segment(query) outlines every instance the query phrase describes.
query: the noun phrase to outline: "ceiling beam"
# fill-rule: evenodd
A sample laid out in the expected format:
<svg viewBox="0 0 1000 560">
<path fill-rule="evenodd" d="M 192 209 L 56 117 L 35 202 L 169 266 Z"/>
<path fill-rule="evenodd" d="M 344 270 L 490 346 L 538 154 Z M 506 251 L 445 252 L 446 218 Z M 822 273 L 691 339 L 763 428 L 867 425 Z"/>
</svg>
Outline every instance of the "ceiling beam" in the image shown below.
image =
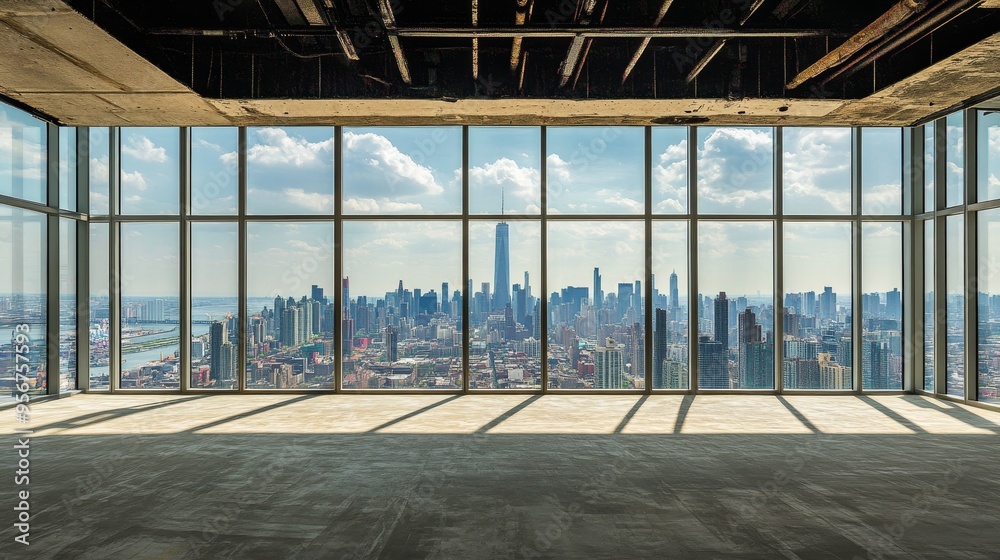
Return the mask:
<svg viewBox="0 0 1000 560">
<path fill-rule="evenodd" d="M 575 70 L 583 50 L 585 38 L 581 34 L 573 37 L 568 51 L 566 57 L 560 67 L 560 82 L 559 87 L 565 87 Z M 579 16 L 574 22 L 585 26 L 589 24 L 591 16 L 596 5 L 596 0 L 577 0 L 577 13 Z"/>
<path fill-rule="evenodd" d="M 472 40 L 472 71 L 474 80 L 478 80 L 479 74 L 479 39 L 474 37 Z M 472 14 L 472 27 L 478 27 L 478 0 L 471 0 L 472 4 L 471 8 Z"/>
<path fill-rule="evenodd" d="M 524 28 L 498 27 L 456 28 L 423 27 L 401 28 L 392 27 L 390 35 L 401 37 L 437 38 L 512 38 L 516 37 L 549 39 L 556 38 L 658 38 L 750 38 L 843 37 L 847 34 L 827 29 L 745 29 L 678 27 L 573 27 L 551 28 L 544 27 Z M 326 36 L 334 35 L 333 31 L 326 29 L 300 28 L 278 29 L 222 29 L 172 28 L 149 30 L 150 35 L 201 36 L 212 36 L 232 38 L 256 38 Z"/>
<path fill-rule="evenodd" d="M 411 84 L 411 78 L 405 56 L 401 48 L 398 38 L 398 32 L 391 4 L 388 0 L 379 0 L 378 3 L 384 27 L 388 34 L 389 43 L 397 64 L 402 81 L 406 84 Z"/>
<path fill-rule="evenodd" d="M 294 0 L 300 11 L 308 24 L 315 26 L 321 26 L 328 25 L 329 23 L 323 10 L 317 5 L 316 0 Z"/>
<path fill-rule="evenodd" d="M 515 13 L 515 26 L 522 26 L 526 24 L 531 15 L 533 6 L 534 0 L 516 0 L 517 6 Z M 510 68 L 513 73 L 516 70 L 520 62 L 521 56 L 522 36 L 515 36 L 512 41 L 512 45 L 510 61 Z"/>
<path fill-rule="evenodd" d="M 796 88 L 808 80 L 817 76 L 829 69 L 842 63 L 867 45 L 878 40 L 911 17 L 925 8 L 928 0 L 901 0 L 870 24 L 842 44 L 796 75 L 787 85 L 788 90 Z"/>
<path fill-rule="evenodd" d="M 708 49 L 700 60 L 695 65 L 686 77 L 685 83 L 689 83 L 695 79 L 700 73 L 714 58 L 725 46 L 727 39 L 719 39 Z M 742 27 L 761 6 L 765 0 L 754 0 L 754 2 L 740 20 L 737 27 Z"/>
<path fill-rule="evenodd" d="M 644 52 L 651 40 L 651 37 L 645 37 L 633 55 L 622 76 L 621 83 L 623 84 L 627 79 Z M 654 20 L 653 27 L 659 27 L 674 0 L 664 0 L 656 19 Z"/>
</svg>

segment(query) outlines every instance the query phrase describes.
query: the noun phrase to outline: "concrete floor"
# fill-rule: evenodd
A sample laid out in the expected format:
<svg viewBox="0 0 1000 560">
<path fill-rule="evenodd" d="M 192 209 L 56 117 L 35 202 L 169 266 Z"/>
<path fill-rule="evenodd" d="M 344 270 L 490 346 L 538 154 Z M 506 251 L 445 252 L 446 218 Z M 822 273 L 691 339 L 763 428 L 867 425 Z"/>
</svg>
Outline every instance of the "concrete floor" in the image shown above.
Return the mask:
<svg viewBox="0 0 1000 560">
<path fill-rule="evenodd" d="M 13 545 L 15 530 L 8 524 L 2 534 L 1 557 L 92 559 L 477 558 L 779 558 L 828 559 L 927 558 L 1000 559 L 1000 414 L 918 396 L 649 396 L 221 395 L 215 396 L 79 395 L 32 405 L 30 546 Z M 10 513 L 14 497 L 10 474 L 5 473 L 1 507 Z M 15 471 L 16 452 L 6 443 L 1 460 L 6 473 Z M 12 409 L 1 409 L 5 434 L 14 428 Z"/>
</svg>

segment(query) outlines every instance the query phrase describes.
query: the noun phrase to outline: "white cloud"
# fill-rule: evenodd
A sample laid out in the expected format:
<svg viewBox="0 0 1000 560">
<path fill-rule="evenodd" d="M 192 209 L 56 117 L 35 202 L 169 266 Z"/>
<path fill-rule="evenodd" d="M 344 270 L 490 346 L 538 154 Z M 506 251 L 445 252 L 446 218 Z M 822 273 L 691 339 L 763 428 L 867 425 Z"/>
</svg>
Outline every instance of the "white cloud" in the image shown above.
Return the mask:
<svg viewBox="0 0 1000 560">
<path fill-rule="evenodd" d="M 98 184 L 107 185 L 109 181 L 109 164 L 107 155 L 100 158 L 90 158 L 90 178 L 91 184 Z"/>
<path fill-rule="evenodd" d="M 147 183 L 142 173 L 138 171 L 130 172 L 123 170 L 121 172 L 121 181 L 123 188 L 134 189 L 140 191 L 145 191 L 147 187 Z"/>
<path fill-rule="evenodd" d="M 423 211 L 421 204 L 417 203 L 396 202 L 383 197 L 379 199 L 367 198 L 349 198 L 344 200 L 343 207 L 345 213 L 366 214 L 391 213 L 419 213 Z"/>
<path fill-rule="evenodd" d="M 291 136 L 282 128 L 263 128 L 256 131 L 261 141 L 252 145 L 248 150 L 248 161 L 259 165 L 290 165 L 296 167 L 301 167 L 321 165 L 332 165 L 333 138 L 317 142 L 312 142 L 300 137 Z"/>
<path fill-rule="evenodd" d="M 415 161 L 410 155 L 402 152 L 387 137 L 373 133 L 363 133 L 345 132 L 343 136 L 344 156 L 346 161 L 352 161 L 371 172 L 382 175 L 391 192 L 397 195 L 440 195 L 446 190 L 435 178 L 432 169 Z M 377 185 L 365 185 L 370 190 Z"/>
<path fill-rule="evenodd" d="M 540 170 L 530 166 L 522 166 L 508 158 L 502 158 L 496 161 L 479 166 L 469 167 L 469 180 L 472 188 L 488 189 L 491 194 L 482 193 L 486 196 L 490 196 L 495 193 L 499 203 L 499 190 L 503 189 L 504 196 L 508 201 L 512 198 L 527 203 L 537 203 L 540 199 L 540 188 L 541 174 Z M 496 204 L 490 203 L 491 208 Z"/>
<path fill-rule="evenodd" d="M 772 170 L 773 152 L 773 141 L 770 129 L 736 128 L 720 128 L 712 131 L 699 149 L 699 194 L 705 211 L 734 210 L 749 212 L 765 212 L 770 210 L 771 204 L 773 175 Z"/>
<path fill-rule="evenodd" d="M 282 191 L 285 199 L 293 205 L 309 210 L 322 212 L 327 211 L 332 211 L 333 207 L 333 198 L 329 195 L 319 193 L 307 192 L 300 188 L 287 188 Z"/>
<path fill-rule="evenodd" d="M 168 161 L 167 153 L 165 148 L 157 146 L 146 136 L 138 134 L 130 134 L 121 149 L 124 154 L 142 161 L 154 163 L 164 163 Z"/>
</svg>

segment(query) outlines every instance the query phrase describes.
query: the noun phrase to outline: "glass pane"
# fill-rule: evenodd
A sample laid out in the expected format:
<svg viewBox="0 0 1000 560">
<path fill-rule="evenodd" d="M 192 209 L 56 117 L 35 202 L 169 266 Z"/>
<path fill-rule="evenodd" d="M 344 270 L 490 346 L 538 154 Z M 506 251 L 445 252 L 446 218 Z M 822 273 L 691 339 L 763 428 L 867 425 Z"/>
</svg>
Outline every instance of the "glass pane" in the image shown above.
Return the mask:
<svg viewBox="0 0 1000 560">
<path fill-rule="evenodd" d="M 698 227 L 699 273 L 699 297 L 699 328 L 698 363 L 699 387 L 703 389 L 774 389 L 773 222 L 701 222 Z"/>
<path fill-rule="evenodd" d="M 13 107 L 0 103 L 0 194 L 45 204 L 46 200 L 46 156 L 47 134 L 46 124 Z"/>
<path fill-rule="evenodd" d="M 862 224 L 862 327 L 862 386 L 864 390 L 902 390 L 903 353 L 902 316 L 902 300 L 901 295 L 903 272 L 902 224 L 898 222 L 875 223 L 870 222 Z"/>
<path fill-rule="evenodd" d="M 109 315 L 110 311 L 109 272 L 109 225 L 105 223 L 90 223 L 89 228 L 90 234 L 89 263 L 90 271 L 89 280 L 90 284 L 89 305 L 90 318 L 89 331 L 90 357 L 90 390 L 108 390 L 110 385 L 109 366 Z"/>
<path fill-rule="evenodd" d="M 120 248 L 121 254 L 121 333 L 120 340 L 122 357 L 120 387 L 124 389 L 178 389 L 180 384 L 179 357 L 180 344 L 178 319 L 179 303 L 179 229 L 178 223 L 122 223 L 121 228 Z"/>
<path fill-rule="evenodd" d="M 687 213 L 688 151 L 687 138 L 689 130 L 685 127 L 652 127 L 652 159 L 653 211 L 657 213 Z"/>
<path fill-rule="evenodd" d="M 923 307 L 924 327 L 924 376 L 923 383 L 925 391 L 936 392 L 935 379 L 935 345 L 934 341 L 936 320 L 935 308 L 934 231 L 934 220 L 925 220 L 924 225 L 924 299 Z"/>
<path fill-rule="evenodd" d="M 784 307 L 783 311 L 784 345 L 783 377 L 785 389 L 832 390 L 851 390 L 853 386 L 852 302 L 852 243 L 851 222 L 833 223 L 785 223 L 784 228 Z"/>
<path fill-rule="evenodd" d="M 861 132 L 861 147 L 862 213 L 868 215 L 897 215 L 901 213 L 902 205 L 902 173 L 903 169 L 902 146 L 902 130 L 898 128 L 863 128 Z"/>
<path fill-rule="evenodd" d="M 992 110 L 979 112 L 978 133 L 978 154 L 977 158 L 978 172 L 978 200 L 982 201 L 1000 198 L 1000 111 Z"/>
<path fill-rule="evenodd" d="M 193 388 L 238 389 L 238 293 L 238 226 L 234 223 L 209 223 L 199 222 L 191 224 L 190 242 L 191 251 L 191 338 L 189 347 L 191 359 L 191 366 L 189 386 Z"/>
<path fill-rule="evenodd" d="M 547 181 L 547 207 L 549 213 L 580 214 L 635 214 L 644 212 L 644 131 L 642 127 L 573 127 L 547 127 L 547 150 L 546 159 Z"/>
<path fill-rule="evenodd" d="M 929 212 L 936 209 L 936 202 L 934 189 L 935 185 L 935 161 L 937 153 L 935 147 L 935 122 L 930 122 L 924 125 L 924 211 Z"/>
<path fill-rule="evenodd" d="M 59 132 L 59 208 L 67 210 L 76 210 L 77 190 L 77 129 L 70 127 L 60 127 Z"/>
<path fill-rule="evenodd" d="M 423 222 L 419 221 L 392 222 L 357 221 L 344 223 L 344 296 L 356 314 L 344 318 L 344 330 L 355 333 L 343 366 L 343 387 L 353 389 L 457 389 L 463 386 L 461 296 L 453 292 L 449 304 L 449 313 L 442 312 L 443 293 L 437 292 L 462 285 L 462 226 L 458 221 Z"/>
<path fill-rule="evenodd" d="M 334 127 L 252 127 L 247 129 L 247 213 L 252 214 L 332 214 L 334 210 Z"/>
<path fill-rule="evenodd" d="M 77 267 L 76 259 L 77 221 L 69 219 L 60 219 L 60 262 L 59 277 L 60 281 L 59 304 L 59 352 L 60 384 L 63 391 L 76 389 L 77 363 L 77 299 L 76 295 Z"/>
<path fill-rule="evenodd" d="M 333 222 L 290 223 L 286 222 L 247 223 L 247 347 L 246 386 L 250 389 L 332 389 L 335 385 L 336 355 L 335 348 L 336 310 L 334 297 L 325 295 L 325 291 L 335 289 L 333 269 L 335 230 Z"/>
<path fill-rule="evenodd" d="M 946 307 L 947 311 L 946 336 L 946 384 L 947 394 L 964 398 L 964 334 L 964 285 L 964 230 L 963 215 L 947 216 L 946 227 Z"/>
<path fill-rule="evenodd" d="M 978 400 L 986 402 L 1000 403 L 1000 288 L 1000 223 L 1000 208 L 978 213 L 978 273 L 979 277 L 978 312 Z"/>
<path fill-rule="evenodd" d="M 109 163 L 110 129 L 106 128 L 89 128 L 89 165 L 90 213 L 94 215 L 107 215 L 109 211 Z"/>
<path fill-rule="evenodd" d="M 773 128 L 729 128 L 698 127 L 698 212 L 708 214 L 714 213 L 731 214 L 770 214 L 773 210 Z"/>
<path fill-rule="evenodd" d="M 460 127 L 379 127 L 375 128 L 343 128 L 343 210 L 345 214 L 405 214 L 458 213 L 462 212 L 462 133 Z"/>
<path fill-rule="evenodd" d="M 179 214 L 179 130 L 175 128 L 121 128 L 121 142 L 120 206 L 122 214 L 144 214 L 148 215 L 165 214 Z"/>
<path fill-rule="evenodd" d="M 238 129 L 231 127 L 196 127 L 191 129 L 191 188 L 190 201 L 191 213 L 195 215 L 231 215 L 237 213 L 238 202 L 237 198 L 238 180 Z"/>
<path fill-rule="evenodd" d="M 948 207 L 962 204 L 964 200 L 964 124 L 963 114 L 960 112 L 949 115 L 946 119 L 947 134 L 946 145 L 946 203 Z"/>
<path fill-rule="evenodd" d="M 474 214 L 540 214 L 540 197 L 541 167 L 540 142 L 540 127 L 469 127 L 469 211 Z"/>
<path fill-rule="evenodd" d="M 492 222 L 472 221 L 469 228 L 469 261 L 471 286 L 481 288 L 470 302 L 471 339 L 470 360 L 470 389 L 532 389 L 541 387 L 540 299 L 532 292 L 532 281 L 537 292 L 541 276 L 541 224 L 533 221 Z M 441 311 L 451 317 L 451 303 L 442 298 Z M 449 287 L 443 284 L 441 294 L 446 299 Z"/>
<path fill-rule="evenodd" d="M 548 280 L 550 325 L 548 329 L 549 389 L 635 389 L 644 387 L 644 304 L 642 280 L 645 276 L 644 229 L 642 222 L 548 222 Z"/>
<path fill-rule="evenodd" d="M 653 261 L 652 271 L 654 311 L 652 384 L 654 389 L 687 389 L 689 385 L 688 365 L 689 361 L 688 342 L 688 250 L 688 222 L 654 221 L 652 225 Z M 668 280 L 666 292 L 661 294 L 660 290 L 664 277 Z"/>
<path fill-rule="evenodd" d="M 46 355 L 46 218 L 41 214 L 0 205 L 0 262 L 5 263 L 0 269 L 0 330 L 3 334 L 0 343 L 0 395 L 10 396 L 20 393 L 42 394 L 47 392 Z"/>
<path fill-rule="evenodd" d="M 850 128 L 826 128 L 812 127 L 804 128 L 788 127 L 782 129 L 783 139 L 783 211 L 787 214 L 851 214 L 851 177 L 852 145 Z"/>
</svg>

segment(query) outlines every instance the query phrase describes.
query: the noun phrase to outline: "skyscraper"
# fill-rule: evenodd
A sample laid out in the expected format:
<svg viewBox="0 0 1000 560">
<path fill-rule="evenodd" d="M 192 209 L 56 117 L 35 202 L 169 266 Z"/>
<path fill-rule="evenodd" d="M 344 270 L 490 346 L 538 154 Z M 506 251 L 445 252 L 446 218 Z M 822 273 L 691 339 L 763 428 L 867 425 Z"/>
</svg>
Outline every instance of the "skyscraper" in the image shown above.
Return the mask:
<svg viewBox="0 0 1000 560">
<path fill-rule="evenodd" d="M 311 285 L 311 298 L 316 301 L 323 302 L 324 300 L 324 289 L 316 285 Z M 346 296 L 348 289 L 347 290 L 348 281 L 345 276 L 344 283 L 344 291 Z M 349 297 L 345 297 L 344 301 L 349 303 Z"/>
<path fill-rule="evenodd" d="M 727 352 L 720 342 L 711 340 L 708 336 L 700 336 L 698 346 L 698 357 L 697 362 L 700 388 L 713 389 L 731 389 L 729 380 Z"/>
<path fill-rule="evenodd" d="M 663 362 L 666 356 L 667 340 L 667 310 L 658 308 L 655 310 L 654 327 L 653 366 L 653 388 L 664 388 L 663 375 Z"/>
<path fill-rule="evenodd" d="M 228 335 L 225 323 L 222 321 L 216 321 L 211 324 L 210 329 L 209 358 L 210 370 L 209 374 L 212 379 L 219 380 L 224 379 L 223 375 L 222 352 L 222 345 L 228 342 Z"/>
<path fill-rule="evenodd" d="M 493 292 L 493 303 L 492 310 L 502 310 L 511 303 L 511 299 L 509 240 L 509 225 L 505 222 L 501 222 L 496 225 L 495 244 L 495 255 Z"/>
<path fill-rule="evenodd" d="M 622 345 L 615 343 L 614 339 L 609 337 L 604 346 L 598 346 L 595 354 L 594 389 L 620 389 L 624 387 L 624 370 Z"/>
<path fill-rule="evenodd" d="M 675 270 L 670 274 L 669 281 L 669 306 L 672 311 L 676 311 L 679 307 L 678 277 Z M 676 317 L 674 317 L 675 321 Z"/>
<path fill-rule="evenodd" d="M 594 297 L 593 304 L 596 309 L 601 309 L 604 297 L 601 285 L 601 276 L 598 267 L 594 267 Z"/>
<path fill-rule="evenodd" d="M 729 303 L 725 292 L 720 292 L 714 303 L 714 325 L 715 329 L 714 334 L 714 339 L 722 344 L 723 349 L 727 351 L 729 347 L 728 339 L 729 323 Z"/>
<path fill-rule="evenodd" d="M 397 345 L 398 343 L 398 332 L 396 327 L 390 325 L 385 328 L 384 332 L 387 360 L 390 363 L 398 361 Z"/>
</svg>

